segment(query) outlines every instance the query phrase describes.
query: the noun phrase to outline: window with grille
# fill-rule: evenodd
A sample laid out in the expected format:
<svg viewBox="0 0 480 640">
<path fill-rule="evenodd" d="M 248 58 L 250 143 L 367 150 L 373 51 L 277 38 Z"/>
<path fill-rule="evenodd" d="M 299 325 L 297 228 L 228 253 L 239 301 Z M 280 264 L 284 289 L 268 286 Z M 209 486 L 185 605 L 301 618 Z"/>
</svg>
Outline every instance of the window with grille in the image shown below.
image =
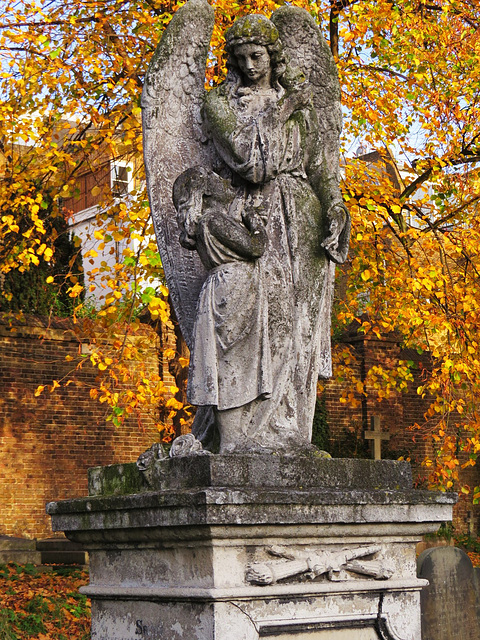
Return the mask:
<svg viewBox="0 0 480 640">
<path fill-rule="evenodd" d="M 128 193 L 128 186 L 129 182 L 128 175 L 128 168 L 125 166 L 113 165 L 112 182 L 112 192 L 114 197 L 120 197 Z"/>
</svg>

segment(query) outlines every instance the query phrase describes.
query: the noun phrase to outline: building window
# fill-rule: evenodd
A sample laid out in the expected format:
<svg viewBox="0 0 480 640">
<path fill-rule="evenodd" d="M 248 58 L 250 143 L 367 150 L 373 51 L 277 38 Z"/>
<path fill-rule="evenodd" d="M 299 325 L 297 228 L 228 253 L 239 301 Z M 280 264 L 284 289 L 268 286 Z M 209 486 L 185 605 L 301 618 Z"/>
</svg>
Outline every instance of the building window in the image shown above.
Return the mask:
<svg viewBox="0 0 480 640">
<path fill-rule="evenodd" d="M 129 190 L 129 181 L 128 170 L 127 166 L 113 165 L 112 170 L 112 193 L 114 197 L 120 197 L 127 194 Z"/>
</svg>

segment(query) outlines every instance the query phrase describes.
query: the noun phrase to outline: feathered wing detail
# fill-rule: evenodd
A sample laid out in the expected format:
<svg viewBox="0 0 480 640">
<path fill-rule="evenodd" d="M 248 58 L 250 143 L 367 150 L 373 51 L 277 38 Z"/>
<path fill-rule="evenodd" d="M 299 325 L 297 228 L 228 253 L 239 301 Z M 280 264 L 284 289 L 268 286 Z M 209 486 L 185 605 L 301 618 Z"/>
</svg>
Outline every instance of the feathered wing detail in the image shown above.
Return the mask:
<svg viewBox="0 0 480 640">
<path fill-rule="evenodd" d="M 341 93 L 337 70 L 332 54 L 313 17 L 302 9 L 290 6 L 283 6 L 274 12 L 271 18 L 277 28 L 290 65 L 296 67 L 305 74 L 305 80 L 312 88 L 314 108 L 317 114 L 319 130 L 322 139 L 318 141 L 318 148 L 321 152 L 322 162 L 313 163 L 313 172 L 319 174 L 309 176 L 313 186 L 323 185 L 318 194 L 326 211 L 334 204 L 342 202 L 339 186 L 340 181 L 339 158 L 339 143 L 342 126 Z M 319 373 L 320 378 L 329 378 L 332 374 L 331 349 L 330 344 L 331 310 L 333 297 L 335 276 L 335 264 L 329 261 L 327 265 L 321 296 L 320 313 L 322 320 L 322 327 L 320 332 Z M 344 262 L 347 256 L 350 232 L 350 218 L 345 208 L 347 218 L 336 251 L 335 262 Z"/>
<path fill-rule="evenodd" d="M 283 6 L 274 12 L 271 18 L 278 30 L 286 53 L 291 65 L 299 68 L 306 75 L 306 80 L 312 87 L 314 107 L 317 113 L 319 125 L 322 134 L 327 174 L 335 177 L 339 183 L 339 142 L 342 126 L 341 93 L 337 69 L 332 54 L 313 17 L 303 9 L 290 6 Z"/>
<path fill-rule="evenodd" d="M 205 68 L 214 21 L 214 11 L 206 0 L 189 0 L 174 16 L 164 32 L 155 52 L 146 75 L 142 96 L 144 157 L 151 212 L 160 253 L 170 294 L 183 336 L 191 349 L 192 343 L 193 327 L 198 296 L 207 274 L 196 251 L 190 251 L 180 246 L 178 224 L 172 198 L 172 189 L 175 179 L 186 169 L 195 165 L 212 166 L 213 154 L 211 146 L 207 145 L 202 130 L 201 109 L 205 93 Z"/>
</svg>

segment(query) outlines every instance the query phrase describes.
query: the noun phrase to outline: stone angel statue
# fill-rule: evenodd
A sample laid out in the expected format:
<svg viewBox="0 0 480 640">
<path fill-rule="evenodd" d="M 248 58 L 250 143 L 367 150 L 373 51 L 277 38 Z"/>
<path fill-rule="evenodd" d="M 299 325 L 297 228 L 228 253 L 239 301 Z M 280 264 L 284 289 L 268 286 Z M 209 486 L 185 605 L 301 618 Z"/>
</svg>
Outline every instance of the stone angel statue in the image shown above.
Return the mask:
<svg viewBox="0 0 480 640">
<path fill-rule="evenodd" d="M 175 15 L 164 33 L 148 69 L 142 98 L 145 164 L 151 209 L 165 275 L 180 327 L 191 353 L 187 393 L 190 402 L 198 407 L 192 432 L 201 440 L 207 441 L 213 428 L 219 429 L 221 453 L 264 452 L 298 453 L 309 450 L 318 376 L 331 376 L 330 325 L 335 265 L 346 260 L 351 223 L 339 189 L 339 137 L 341 129 L 340 89 L 334 60 L 313 18 L 302 9 L 284 5 L 269 18 L 254 14 L 238 19 L 226 33 L 227 77 L 218 87 L 205 91 L 205 70 L 213 24 L 213 10 L 206 0 L 190 0 Z"/>
</svg>

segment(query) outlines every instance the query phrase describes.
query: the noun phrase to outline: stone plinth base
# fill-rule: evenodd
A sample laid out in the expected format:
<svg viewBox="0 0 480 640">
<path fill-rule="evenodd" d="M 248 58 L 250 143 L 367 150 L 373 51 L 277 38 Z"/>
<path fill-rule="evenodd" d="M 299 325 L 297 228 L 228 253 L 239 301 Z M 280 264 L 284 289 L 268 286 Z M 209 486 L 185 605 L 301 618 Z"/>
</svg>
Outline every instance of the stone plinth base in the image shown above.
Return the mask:
<svg viewBox="0 0 480 640">
<path fill-rule="evenodd" d="M 90 585 L 82 590 L 92 598 L 92 640 L 256 640 L 267 637 L 273 640 L 420 640 L 419 591 L 426 582 L 416 578 L 415 545 L 424 533 L 435 531 L 442 522 L 450 519 L 455 496 L 412 490 L 409 464 L 389 461 L 341 460 L 270 456 L 199 456 L 157 462 L 146 480 L 131 464 L 90 471 L 90 497 L 48 504 L 54 530 L 63 530 L 69 539 L 83 543 L 90 554 Z"/>
</svg>

